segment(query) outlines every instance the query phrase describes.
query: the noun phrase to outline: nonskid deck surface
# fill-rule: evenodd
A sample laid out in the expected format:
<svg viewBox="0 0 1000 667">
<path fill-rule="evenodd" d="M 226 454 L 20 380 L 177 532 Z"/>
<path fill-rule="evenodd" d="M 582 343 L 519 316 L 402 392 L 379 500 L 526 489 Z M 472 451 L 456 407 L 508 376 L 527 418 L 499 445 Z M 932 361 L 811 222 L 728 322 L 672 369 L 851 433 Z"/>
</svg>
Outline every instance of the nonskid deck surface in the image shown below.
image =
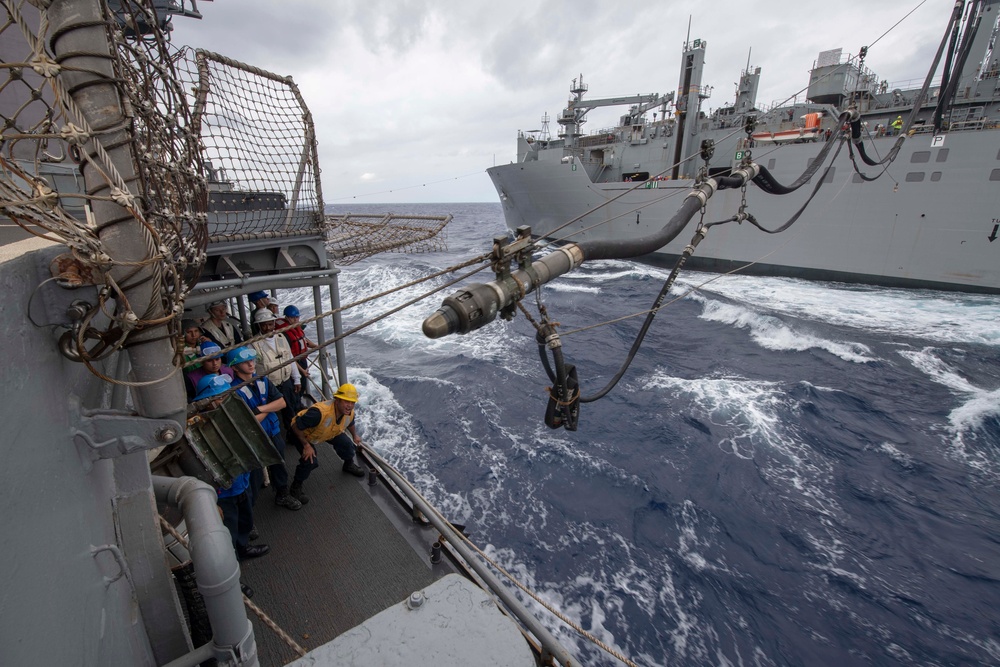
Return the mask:
<svg viewBox="0 0 1000 667">
<path fill-rule="evenodd" d="M 255 590 L 254 602 L 307 651 L 322 645 L 447 573 L 437 566 L 432 572 L 428 557 L 417 554 L 375 502 L 367 482 L 341 472 L 341 462 L 330 446 L 319 446 L 320 467 L 314 471 L 304 487 L 311 501 L 298 512 L 275 506 L 273 488 L 263 488 L 254 508 L 255 523 L 260 535 L 258 542 L 271 546 L 269 555 L 241 563 L 242 581 Z M 294 651 L 250 611 L 262 666 L 283 665 L 297 657 Z M 294 448 L 287 447 L 286 466 L 293 475 L 298 456 Z"/>
</svg>

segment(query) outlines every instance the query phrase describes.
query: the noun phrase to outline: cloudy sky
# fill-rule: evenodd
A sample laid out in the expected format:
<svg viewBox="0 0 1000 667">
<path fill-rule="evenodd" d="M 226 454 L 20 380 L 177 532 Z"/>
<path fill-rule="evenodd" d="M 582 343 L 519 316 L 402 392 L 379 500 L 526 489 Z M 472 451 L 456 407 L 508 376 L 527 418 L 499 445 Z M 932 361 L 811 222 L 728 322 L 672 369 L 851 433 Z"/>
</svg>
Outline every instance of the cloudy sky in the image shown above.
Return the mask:
<svg viewBox="0 0 1000 667">
<path fill-rule="evenodd" d="M 782 100 L 803 89 L 818 52 L 840 47 L 848 54 L 870 44 L 867 65 L 890 83 L 922 78 L 946 26 L 953 0 L 911 0 L 901 3 L 861 0 L 809 4 L 751 0 L 699 3 L 664 0 L 632 4 L 594 0 L 563 1 L 481 0 L 346 0 L 219 0 L 197 3 L 204 20 L 175 19 L 174 43 L 206 48 L 282 75 L 291 75 L 301 89 L 317 124 L 325 203 L 372 203 L 497 201 L 485 168 L 516 159 L 516 131 L 540 129 L 543 112 L 554 118 L 566 103 L 571 80 L 582 73 L 593 98 L 642 93 L 667 93 L 677 87 L 681 49 L 691 20 L 690 37 L 707 40 L 705 84 L 715 88 L 706 105 L 713 109 L 731 101 L 749 50 L 751 67 L 763 67 L 758 104 Z M 592 112 L 585 132 L 610 125 L 621 111 Z M 915 7 L 913 14 L 875 44 L 877 39 Z"/>
</svg>

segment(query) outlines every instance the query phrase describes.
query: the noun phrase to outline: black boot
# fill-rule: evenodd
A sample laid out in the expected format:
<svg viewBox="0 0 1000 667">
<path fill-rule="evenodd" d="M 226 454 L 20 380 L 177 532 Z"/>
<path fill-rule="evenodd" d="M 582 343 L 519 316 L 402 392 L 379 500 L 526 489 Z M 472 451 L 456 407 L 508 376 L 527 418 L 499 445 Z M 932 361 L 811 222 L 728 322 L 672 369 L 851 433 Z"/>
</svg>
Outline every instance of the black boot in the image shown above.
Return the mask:
<svg viewBox="0 0 1000 667">
<path fill-rule="evenodd" d="M 258 544 L 256 545 L 249 545 L 237 551 L 238 560 L 242 561 L 260 557 L 269 553 L 269 546 L 265 544 Z"/>
<path fill-rule="evenodd" d="M 286 489 L 278 489 L 275 498 L 275 504 L 293 511 L 296 511 L 302 508 L 303 503 L 294 496 Z"/>
<path fill-rule="evenodd" d="M 299 481 L 293 481 L 289 491 L 290 496 L 298 500 L 303 506 L 309 502 L 309 497 L 303 492 L 303 482 Z"/>
<path fill-rule="evenodd" d="M 365 470 L 356 464 L 353 459 L 346 461 L 345 460 L 342 470 L 347 473 L 353 475 L 357 477 L 363 477 L 366 475 Z"/>
</svg>

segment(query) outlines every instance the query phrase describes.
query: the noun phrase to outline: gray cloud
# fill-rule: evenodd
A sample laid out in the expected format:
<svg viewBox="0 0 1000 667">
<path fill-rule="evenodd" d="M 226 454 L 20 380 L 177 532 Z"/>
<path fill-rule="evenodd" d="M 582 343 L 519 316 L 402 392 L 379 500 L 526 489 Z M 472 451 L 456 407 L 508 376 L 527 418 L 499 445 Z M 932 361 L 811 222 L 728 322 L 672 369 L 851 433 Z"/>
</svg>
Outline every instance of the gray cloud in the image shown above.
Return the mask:
<svg viewBox="0 0 1000 667">
<path fill-rule="evenodd" d="M 820 50 L 841 47 L 852 53 L 871 42 L 911 9 L 856 0 L 815 7 L 803 23 L 803 10 L 790 11 L 769 0 L 719 0 L 708 9 L 671 0 L 634 6 L 592 0 L 533 2 L 527 0 L 487 1 L 351 0 L 334 4 L 317 0 L 289 0 L 279 5 L 261 0 L 218 0 L 200 5 L 205 21 L 177 20 L 176 37 L 281 74 L 291 74 L 302 88 L 316 120 L 326 196 L 331 200 L 396 187 L 407 193 L 386 199 L 402 202 L 423 192 L 408 185 L 482 171 L 493 163 L 514 159 L 516 130 L 538 129 L 543 111 L 554 117 L 565 104 L 571 79 L 583 73 L 593 97 L 666 92 L 676 89 L 682 48 L 692 13 L 691 37 L 707 40 L 705 84 L 716 86 L 707 106 L 715 108 L 732 101 L 734 85 L 752 47 L 751 65 L 763 67 L 759 102 L 782 100 L 807 85 L 809 69 Z M 871 50 L 867 63 L 880 77 L 893 81 L 922 77 L 944 30 L 952 0 L 930 0 Z M 485 174 L 460 180 L 446 196 L 440 187 L 427 196 L 460 201 L 496 199 Z M 587 128 L 593 131 L 612 121 L 621 110 L 608 110 L 603 116 L 594 111 Z"/>
</svg>

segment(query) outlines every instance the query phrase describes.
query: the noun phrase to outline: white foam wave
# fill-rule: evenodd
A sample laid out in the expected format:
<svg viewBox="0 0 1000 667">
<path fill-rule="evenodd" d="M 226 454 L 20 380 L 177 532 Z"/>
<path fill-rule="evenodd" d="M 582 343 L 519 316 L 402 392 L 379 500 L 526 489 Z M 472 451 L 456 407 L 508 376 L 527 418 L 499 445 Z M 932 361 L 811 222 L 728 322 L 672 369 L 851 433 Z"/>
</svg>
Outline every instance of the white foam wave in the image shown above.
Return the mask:
<svg viewBox="0 0 1000 667">
<path fill-rule="evenodd" d="M 776 489 L 782 489 L 790 505 L 800 507 L 815 519 L 821 530 L 798 530 L 800 534 L 823 559 L 814 565 L 819 569 L 832 572 L 844 568 L 845 551 L 840 536 L 843 512 L 835 498 L 833 478 L 834 461 L 824 458 L 798 436 L 794 423 L 786 415 L 798 413 L 799 405 L 788 396 L 787 387 L 777 382 L 753 381 L 738 377 L 720 377 L 689 379 L 675 378 L 660 370 L 640 380 L 645 389 L 664 389 L 674 405 L 678 405 L 677 396 L 686 396 L 691 402 L 688 408 L 699 420 L 713 425 L 713 433 L 722 432 L 717 444 L 722 451 L 753 462 L 757 470 Z M 691 525 L 681 525 L 682 554 L 694 568 L 712 567 L 701 555 Z M 860 574 L 851 574 L 852 579 L 863 580 Z"/>
<path fill-rule="evenodd" d="M 597 286 L 591 286 L 574 284 L 561 281 L 555 281 L 546 285 L 546 290 L 550 292 L 563 293 L 580 293 L 597 295 L 601 293 L 601 288 Z"/>
<path fill-rule="evenodd" d="M 721 427 L 731 427 L 733 434 L 719 441 L 720 448 L 741 458 L 751 459 L 757 448 L 771 446 L 787 449 L 793 443 L 784 421 L 779 416 L 780 411 L 789 409 L 787 394 L 783 386 L 776 382 L 752 381 L 736 376 L 688 379 L 671 376 L 662 370 L 658 370 L 639 381 L 644 389 L 661 389 L 672 395 L 685 393 L 691 400 L 695 411 L 707 421 Z"/>
<path fill-rule="evenodd" d="M 411 416 L 398 402 L 390 389 L 378 382 L 369 369 L 351 367 L 351 381 L 359 388 L 358 415 L 358 427 L 365 442 L 376 452 L 396 467 L 404 471 L 408 480 L 452 521 L 467 521 L 473 513 L 467 500 L 459 494 L 449 492 L 427 465 L 426 444 L 415 435 L 417 429 Z"/>
<path fill-rule="evenodd" d="M 933 381 L 949 389 L 962 402 L 949 413 L 947 429 L 950 441 L 957 452 L 961 454 L 972 464 L 981 469 L 994 466 L 985 456 L 986 452 L 974 452 L 966 448 L 965 438 L 975 439 L 977 433 L 988 419 L 1000 416 L 1000 388 L 989 389 L 976 386 L 936 355 L 934 348 L 928 347 L 918 351 L 904 350 L 898 352 Z"/>
<path fill-rule="evenodd" d="M 913 457 L 902 451 L 892 443 L 884 442 L 878 447 L 878 450 L 884 453 L 893 461 L 905 468 L 912 468 L 914 464 Z"/>
<path fill-rule="evenodd" d="M 693 502 L 686 499 L 682 504 L 678 535 L 678 552 L 691 567 L 699 571 L 712 570 L 718 570 L 729 571 L 724 565 L 709 562 L 698 549 L 705 550 L 711 548 L 713 541 L 702 535 L 699 530 L 701 527 L 699 517 Z"/>
<path fill-rule="evenodd" d="M 745 306 L 706 299 L 702 296 L 695 294 L 692 298 L 703 303 L 702 319 L 732 325 L 738 328 L 749 330 L 752 340 L 765 349 L 777 351 L 805 351 L 811 349 L 823 350 L 844 360 L 856 363 L 865 363 L 877 360 L 868 346 L 859 343 L 835 341 L 801 331 L 786 324 L 776 317 L 764 314 Z"/>
<path fill-rule="evenodd" d="M 665 281 L 671 272 L 654 266 L 638 263 L 615 260 L 604 260 L 595 262 L 588 262 L 575 271 L 571 272 L 560 277 L 560 280 L 565 280 L 585 282 L 614 282 L 624 280 L 647 279 L 654 281 Z"/>
<path fill-rule="evenodd" d="M 924 290 L 911 290 L 807 281 L 785 278 L 718 276 L 703 274 L 684 274 L 677 282 L 696 287 L 712 280 L 701 288 L 701 292 L 716 294 L 752 307 L 800 318 L 887 335 L 914 337 L 940 342 L 1000 345 L 1000 327 L 995 326 L 1000 314 L 1000 296 L 965 294 Z"/>
</svg>

